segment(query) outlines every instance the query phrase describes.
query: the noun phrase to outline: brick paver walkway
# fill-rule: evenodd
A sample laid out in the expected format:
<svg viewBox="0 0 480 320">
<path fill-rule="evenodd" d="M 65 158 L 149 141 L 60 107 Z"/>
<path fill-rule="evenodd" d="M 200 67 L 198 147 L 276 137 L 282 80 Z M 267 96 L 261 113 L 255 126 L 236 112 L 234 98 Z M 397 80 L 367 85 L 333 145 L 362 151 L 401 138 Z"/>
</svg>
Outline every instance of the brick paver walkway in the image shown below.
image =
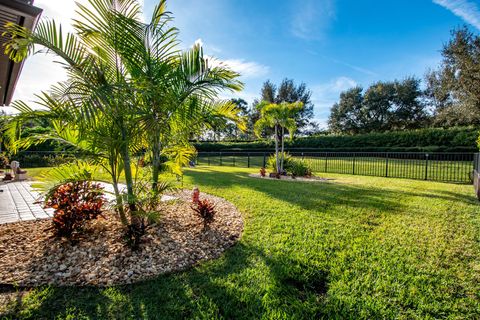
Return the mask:
<svg viewBox="0 0 480 320">
<path fill-rule="evenodd" d="M 51 218 L 53 215 L 53 209 L 44 209 L 38 201 L 41 195 L 31 187 L 32 181 L 17 181 L 4 183 L 0 182 L 0 190 L 4 190 L 0 194 L 0 224 L 40 219 Z M 114 201 L 113 189 L 113 185 L 102 183 L 101 184 L 104 189 L 107 201 Z M 169 201 L 177 199 L 175 196 L 163 195 L 162 194 L 161 201 Z M 119 184 L 121 191 L 127 187 L 124 184 Z"/>
<path fill-rule="evenodd" d="M 49 218 L 53 216 L 53 209 L 45 209 L 37 202 L 40 196 L 40 194 L 32 189 L 30 181 L 22 181 L 20 182 L 11 182 L 0 184 L 0 190 L 4 190 L 0 194 L 0 224 L 22 221 Z"/>
</svg>

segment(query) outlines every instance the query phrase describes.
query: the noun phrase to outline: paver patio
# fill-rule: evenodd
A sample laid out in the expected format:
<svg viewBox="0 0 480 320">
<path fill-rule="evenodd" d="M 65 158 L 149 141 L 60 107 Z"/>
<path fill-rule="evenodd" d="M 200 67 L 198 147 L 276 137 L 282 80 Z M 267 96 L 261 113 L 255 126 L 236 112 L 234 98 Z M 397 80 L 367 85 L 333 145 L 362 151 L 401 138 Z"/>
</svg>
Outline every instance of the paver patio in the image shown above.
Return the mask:
<svg viewBox="0 0 480 320">
<path fill-rule="evenodd" d="M 53 216 L 53 209 L 44 209 L 41 204 L 37 202 L 41 195 L 33 189 L 30 181 L 16 181 L 1 184 L 0 188 L 3 192 L 0 191 L 0 224 L 6 223 L 49 218 Z"/>
<path fill-rule="evenodd" d="M 0 184 L 0 224 L 40 219 L 51 218 L 54 210 L 50 208 L 44 209 L 39 201 L 41 197 L 41 194 L 32 188 L 32 181 L 13 181 L 6 183 Z M 113 201 L 115 198 L 113 194 L 113 186 L 105 183 L 100 183 L 104 190 L 107 201 Z M 178 199 L 174 196 L 162 195 L 161 201 L 168 201 Z M 120 190 L 127 188 L 124 184 L 119 184 Z"/>
</svg>

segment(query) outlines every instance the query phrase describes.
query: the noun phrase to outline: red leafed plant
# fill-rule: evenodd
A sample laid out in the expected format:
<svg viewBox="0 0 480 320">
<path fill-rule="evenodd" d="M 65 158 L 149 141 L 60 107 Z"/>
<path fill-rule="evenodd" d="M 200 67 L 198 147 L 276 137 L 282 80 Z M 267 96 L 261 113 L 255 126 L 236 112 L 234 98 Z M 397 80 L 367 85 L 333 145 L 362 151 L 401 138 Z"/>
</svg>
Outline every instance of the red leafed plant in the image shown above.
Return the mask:
<svg viewBox="0 0 480 320">
<path fill-rule="evenodd" d="M 261 177 L 265 177 L 266 175 L 266 170 L 263 166 L 260 170 L 260 173 Z"/>
<path fill-rule="evenodd" d="M 51 227 L 46 230 L 48 231 L 53 230 L 55 236 L 60 237 L 64 237 L 71 240 L 74 235 L 82 230 L 86 222 L 90 220 L 96 219 L 101 215 L 103 206 L 105 202 L 103 195 L 103 189 L 99 184 L 88 181 L 75 181 L 63 184 L 53 189 L 46 197 L 46 207 L 55 209 Z"/>
<path fill-rule="evenodd" d="M 204 228 L 207 228 L 211 222 L 213 222 L 216 211 L 215 208 L 215 204 L 207 199 L 202 199 L 204 200 L 199 200 L 197 203 L 192 205 L 192 208 L 195 213 L 201 218 L 202 218 L 204 224 Z"/>
</svg>

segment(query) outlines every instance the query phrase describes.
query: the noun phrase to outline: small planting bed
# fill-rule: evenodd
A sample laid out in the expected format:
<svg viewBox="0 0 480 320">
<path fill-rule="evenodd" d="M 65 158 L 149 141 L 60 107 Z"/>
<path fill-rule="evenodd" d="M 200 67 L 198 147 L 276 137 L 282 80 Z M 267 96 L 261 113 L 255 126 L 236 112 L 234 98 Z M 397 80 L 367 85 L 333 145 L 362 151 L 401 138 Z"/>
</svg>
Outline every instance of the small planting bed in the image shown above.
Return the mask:
<svg viewBox="0 0 480 320">
<path fill-rule="evenodd" d="M 234 205 L 224 199 L 202 193 L 202 198 L 212 201 L 215 205 L 216 215 L 209 227 L 205 228 L 200 218 L 196 216 L 191 207 L 191 191 L 181 191 L 174 194 L 179 199 L 163 204 L 162 216 L 158 223 L 152 225 L 148 228 L 138 251 L 133 251 L 126 246 L 123 240 L 124 228 L 112 212 L 105 213 L 103 218 L 90 222 L 81 239 L 73 244 L 69 241 L 51 237 L 51 233 L 44 231 L 52 224 L 50 219 L 0 225 L 0 283 L 22 286 L 34 286 L 46 284 L 83 286 L 88 285 L 96 285 L 100 286 L 131 283 L 154 277 L 158 275 L 185 269 L 203 260 L 216 258 L 240 238 L 243 228 L 243 221 L 241 215 Z"/>
<path fill-rule="evenodd" d="M 249 176 L 251 177 L 269 180 L 279 180 L 294 181 L 315 182 L 326 182 L 331 180 L 333 179 L 329 179 L 315 176 L 303 177 L 293 177 L 290 175 L 280 175 L 280 177 L 279 178 L 275 177 L 271 177 L 268 175 L 264 176 L 264 177 L 260 174 L 250 174 Z"/>
</svg>

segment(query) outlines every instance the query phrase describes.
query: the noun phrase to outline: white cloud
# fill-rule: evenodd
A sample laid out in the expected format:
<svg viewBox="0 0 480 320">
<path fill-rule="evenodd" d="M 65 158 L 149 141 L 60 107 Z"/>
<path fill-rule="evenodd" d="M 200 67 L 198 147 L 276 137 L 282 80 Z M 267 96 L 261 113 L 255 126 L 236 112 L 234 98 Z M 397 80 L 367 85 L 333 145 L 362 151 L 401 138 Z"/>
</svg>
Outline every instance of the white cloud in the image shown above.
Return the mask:
<svg viewBox="0 0 480 320">
<path fill-rule="evenodd" d="M 333 106 L 333 104 L 339 100 L 340 93 L 347 90 L 357 86 L 358 84 L 356 81 L 348 77 L 343 76 L 331 80 L 329 82 L 317 85 L 312 88 L 312 101 L 315 106 L 315 113 L 316 119 L 322 127 L 326 126 L 331 107 Z"/>
<path fill-rule="evenodd" d="M 38 54 L 27 58 L 16 87 L 15 93 L 13 98 L 28 101 L 35 100 L 34 95 L 49 89 L 51 85 L 66 79 L 66 74 L 62 67 L 58 64 L 54 63 L 55 59 L 52 55 Z M 72 31 L 71 21 L 74 16 L 75 7 L 74 0 L 38 0 L 34 3 L 36 7 L 43 8 L 42 19 L 53 19 L 57 22 L 62 24 L 63 31 Z"/>
<path fill-rule="evenodd" d="M 294 36 L 306 40 L 315 40 L 322 37 L 322 32 L 335 17 L 335 0 L 303 0 L 294 2 L 293 16 L 291 22 L 291 31 Z"/>
<path fill-rule="evenodd" d="M 434 3 L 439 5 L 449 10 L 461 18 L 466 22 L 470 24 L 480 30 L 480 9 L 478 3 L 468 0 L 433 0 Z"/>
<path fill-rule="evenodd" d="M 335 79 L 325 84 L 323 84 L 316 86 L 314 91 L 318 94 L 323 96 L 327 94 L 338 94 L 342 92 L 358 85 L 356 81 L 348 77 L 343 76 Z"/>
<path fill-rule="evenodd" d="M 28 101 L 35 100 L 34 95 L 47 90 L 54 84 L 58 82 L 66 80 L 66 74 L 64 70 L 58 63 L 53 62 L 58 59 L 51 55 L 39 54 L 27 58 L 16 87 L 15 93 L 13 98 Z M 62 27 L 65 32 L 69 32 L 73 31 L 72 23 L 72 19 L 76 17 L 75 12 L 76 9 L 75 2 L 86 5 L 88 0 L 35 0 L 34 5 L 43 9 L 42 19 L 53 19 L 57 22 L 62 24 Z M 138 2 L 143 6 L 144 0 Z"/>
<path fill-rule="evenodd" d="M 211 65 L 214 66 L 222 65 L 228 67 L 232 70 L 240 74 L 244 78 L 260 78 L 266 76 L 269 72 L 269 67 L 252 61 L 247 61 L 243 59 L 229 59 L 223 60 L 212 57 L 208 57 Z"/>
<path fill-rule="evenodd" d="M 269 72 L 269 67 L 258 63 L 250 61 L 246 61 L 243 59 L 229 59 L 221 61 L 228 66 L 233 70 L 241 74 L 242 77 L 249 78 L 258 78 L 266 76 Z"/>
</svg>

